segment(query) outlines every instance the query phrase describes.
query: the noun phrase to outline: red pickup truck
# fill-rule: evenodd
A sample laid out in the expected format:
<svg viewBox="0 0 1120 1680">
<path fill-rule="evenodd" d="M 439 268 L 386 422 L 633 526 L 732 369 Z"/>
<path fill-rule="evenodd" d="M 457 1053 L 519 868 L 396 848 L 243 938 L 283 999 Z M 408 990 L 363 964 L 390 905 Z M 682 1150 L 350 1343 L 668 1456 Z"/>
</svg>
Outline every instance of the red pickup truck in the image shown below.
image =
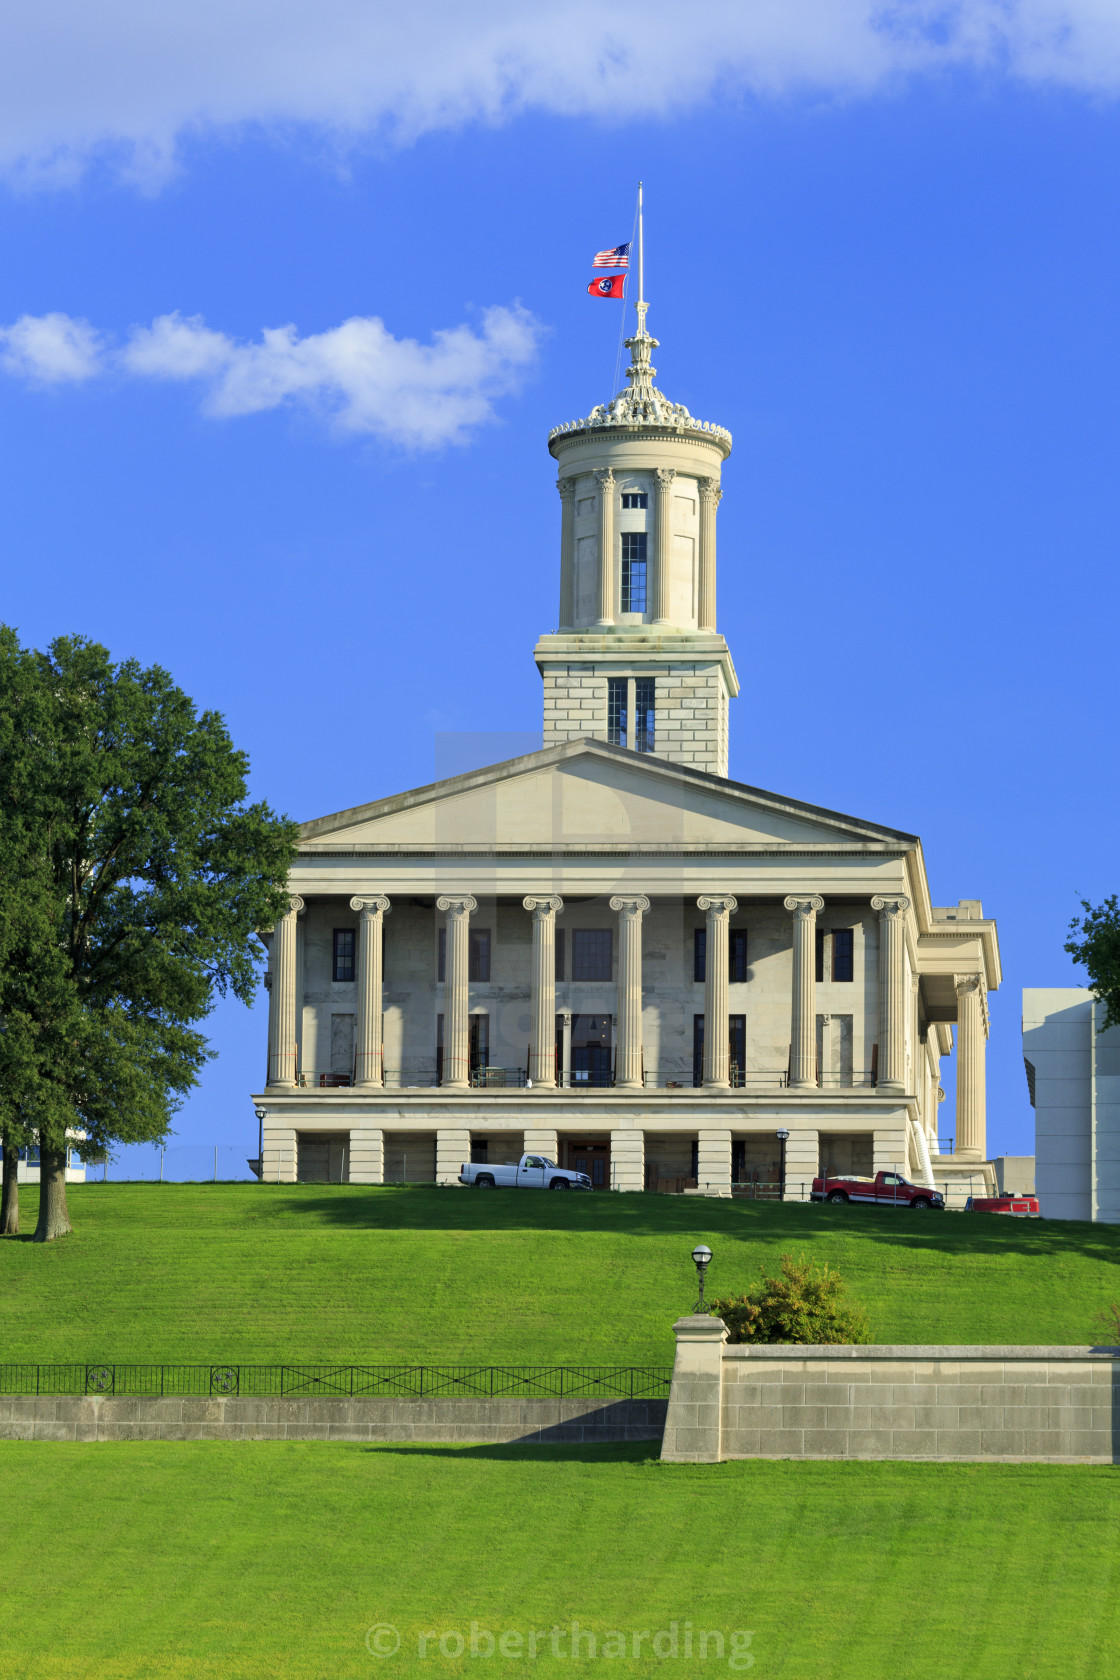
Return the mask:
<svg viewBox="0 0 1120 1680">
<path fill-rule="evenodd" d="M 924 1186 L 914 1185 L 894 1172 L 879 1172 L 873 1179 L 853 1176 L 830 1176 L 813 1179 L 811 1194 L 812 1201 L 827 1201 L 834 1204 L 855 1203 L 882 1206 L 908 1207 L 917 1211 L 943 1210 L 945 1205 L 942 1193 Z"/>
<path fill-rule="evenodd" d="M 993 1213 L 1023 1217 L 1040 1217 L 1039 1203 L 1037 1197 L 1032 1194 L 1012 1195 L 1011 1194 L 993 1197 L 969 1197 L 965 1204 L 965 1211 Z"/>
</svg>

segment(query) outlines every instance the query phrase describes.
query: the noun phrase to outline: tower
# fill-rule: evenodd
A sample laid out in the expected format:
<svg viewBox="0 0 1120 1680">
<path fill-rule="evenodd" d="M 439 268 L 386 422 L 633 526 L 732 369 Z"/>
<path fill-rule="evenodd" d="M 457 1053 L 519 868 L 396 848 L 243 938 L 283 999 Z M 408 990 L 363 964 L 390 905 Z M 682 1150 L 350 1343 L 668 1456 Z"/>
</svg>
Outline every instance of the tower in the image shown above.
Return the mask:
<svg viewBox="0 0 1120 1680">
<path fill-rule="evenodd" d="M 659 344 L 646 331 L 647 303 L 639 298 L 626 388 L 583 418 L 550 431 L 548 449 L 557 462 L 562 509 L 559 628 L 539 639 L 534 655 L 544 683 L 544 746 L 589 735 L 726 777 L 728 766 L 728 705 L 739 689 L 734 667 L 716 618 L 716 521 L 722 465 L 732 450 L 729 431 L 698 419 L 655 389 L 650 355 Z"/>
</svg>

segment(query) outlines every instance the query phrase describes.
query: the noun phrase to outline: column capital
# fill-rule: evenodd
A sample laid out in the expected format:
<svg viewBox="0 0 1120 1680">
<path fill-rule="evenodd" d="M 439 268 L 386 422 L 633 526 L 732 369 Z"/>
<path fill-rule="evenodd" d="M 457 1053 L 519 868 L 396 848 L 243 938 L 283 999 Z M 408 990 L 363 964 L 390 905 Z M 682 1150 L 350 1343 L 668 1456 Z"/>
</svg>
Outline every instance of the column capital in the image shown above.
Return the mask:
<svg viewBox="0 0 1120 1680">
<path fill-rule="evenodd" d="M 648 897 L 641 895 L 629 897 L 614 896 L 609 901 L 609 906 L 611 910 L 628 918 L 638 918 L 650 909 L 650 901 Z"/>
<path fill-rule="evenodd" d="M 386 896 L 377 895 L 370 897 L 355 896 L 350 899 L 350 907 L 353 911 L 371 915 L 381 915 L 389 913 L 391 909 L 391 902 Z"/>
<path fill-rule="evenodd" d="M 701 501 L 717 507 L 722 497 L 722 490 L 717 479 L 710 477 L 702 477 L 698 479 Z"/>
<path fill-rule="evenodd" d="M 663 491 L 670 489 L 677 474 L 677 469 L 665 467 L 657 467 L 655 471 L 655 476 L 658 482 L 659 488 Z"/>
<path fill-rule="evenodd" d="M 702 911 L 715 916 L 724 916 L 734 912 L 738 907 L 738 900 L 732 895 L 713 896 L 703 895 L 697 899 L 697 907 Z"/>
<path fill-rule="evenodd" d="M 296 894 L 292 894 L 289 898 L 289 914 L 294 914 L 298 916 L 304 912 L 306 908 L 305 900 L 300 896 Z"/>
<path fill-rule="evenodd" d="M 456 896 L 441 896 L 437 898 L 436 906 L 439 911 L 449 913 L 454 919 L 465 919 L 478 909 L 477 900 L 472 896 L 467 894 Z"/>
<path fill-rule="evenodd" d="M 570 500 L 574 498 L 576 487 L 576 479 L 571 476 L 566 477 L 559 477 L 556 482 L 557 491 L 563 500 Z"/>
<path fill-rule="evenodd" d="M 909 898 L 903 895 L 892 895 L 888 896 L 874 895 L 871 900 L 871 907 L 885 917 L 903 916 L 911 908 L 911 902 Z"/>
<path fill-rule="evenodd" d="M 523 898 L 523 908 L 539 917 L 545 917 L 553 915 L 563 909 L 563 901 L 561 897 L 554 895 L 549 896 L 527 896 Z"/>
<path fill-rule="evenodd" d="M 955 974 L 953 978 L 956 995 L 960 997 L 969 993 L 977 992 L 983 995 L 985 989 L 983 976 L 979 974 L 965 975 Z"/>
<path fill-rule="evenodd" d="M 609 492 L 613 487 L 615 480 L 613 469 L 607 468 L 595 470 L 593 475 L 603 493 Z"/>
<path fill-rule="evenodd" d="M 799 917 L 814 916 L 824 910 L 824 899 L 817 895 L 788 895 L 783 901 L 785 909 Z"/>
</svg>

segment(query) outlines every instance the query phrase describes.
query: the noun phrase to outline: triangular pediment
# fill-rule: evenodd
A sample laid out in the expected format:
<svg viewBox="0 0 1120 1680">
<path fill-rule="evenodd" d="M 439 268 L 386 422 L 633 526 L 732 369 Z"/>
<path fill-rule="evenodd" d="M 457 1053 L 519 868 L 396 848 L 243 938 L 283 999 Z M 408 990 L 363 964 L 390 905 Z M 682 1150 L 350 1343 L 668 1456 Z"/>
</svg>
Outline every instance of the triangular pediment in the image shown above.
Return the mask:
<svg viewBox="0 0 1120 1680">
<path fill-rule="evenodd" d="M 676 764 L 589 739 L 563 744 L 303 824 L 300 850 L 367 849 L 550 848 L 677 846 L 750 848 L 907 849 L 917 844 L 916 837 Z"/>
</svg>

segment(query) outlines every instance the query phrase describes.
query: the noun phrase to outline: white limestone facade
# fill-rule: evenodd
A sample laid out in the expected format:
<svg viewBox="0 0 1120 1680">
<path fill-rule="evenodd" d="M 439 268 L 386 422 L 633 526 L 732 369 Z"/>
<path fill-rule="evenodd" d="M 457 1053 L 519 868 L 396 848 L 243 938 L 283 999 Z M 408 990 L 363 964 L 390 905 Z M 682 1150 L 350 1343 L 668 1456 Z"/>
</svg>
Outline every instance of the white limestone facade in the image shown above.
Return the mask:
<svg viewBox="0 0 1120 1680">
<path fill-rule="evenodd" d="M 1030 1100 L 1035 1112 L 1035 1185 L 1043 1217 L 1120 1222 L 1120 1027 L 1103 1028 L 1105 1007 L 1088 988 L 1024 988 L 1022 1014 L 1023 1050 Z"/>
<path fill-rule="evenodd" d="M 258 1093 L 265 1179 L 455 1182 L 464 1159 L 503 1161 L 532 1150 L 586 1171 L 601 1188 L 804 1197 L 816 1172 L 893 1170 L 939 1186 L 956 1173 L 984 1188 L 987 995 L 1001 979 L 995 926 L 975 900 L 932 906 L 918 837 L 727 779 L 728 707 L 738 688 L 729 648 L 716 627 L 716 514 L 731 437 L 656 392 L 642 304 L 627 391 L 549 437 L 561 491 L 560 624 L 534 650 L 545 688 L 543 750 L 303 824 L 287 916 L 270 934 L 268 1077 Z M 938 1155 L 941 1060 L 952 1048 L 958 1030 L 956 1155 Z"/>
</svg>

